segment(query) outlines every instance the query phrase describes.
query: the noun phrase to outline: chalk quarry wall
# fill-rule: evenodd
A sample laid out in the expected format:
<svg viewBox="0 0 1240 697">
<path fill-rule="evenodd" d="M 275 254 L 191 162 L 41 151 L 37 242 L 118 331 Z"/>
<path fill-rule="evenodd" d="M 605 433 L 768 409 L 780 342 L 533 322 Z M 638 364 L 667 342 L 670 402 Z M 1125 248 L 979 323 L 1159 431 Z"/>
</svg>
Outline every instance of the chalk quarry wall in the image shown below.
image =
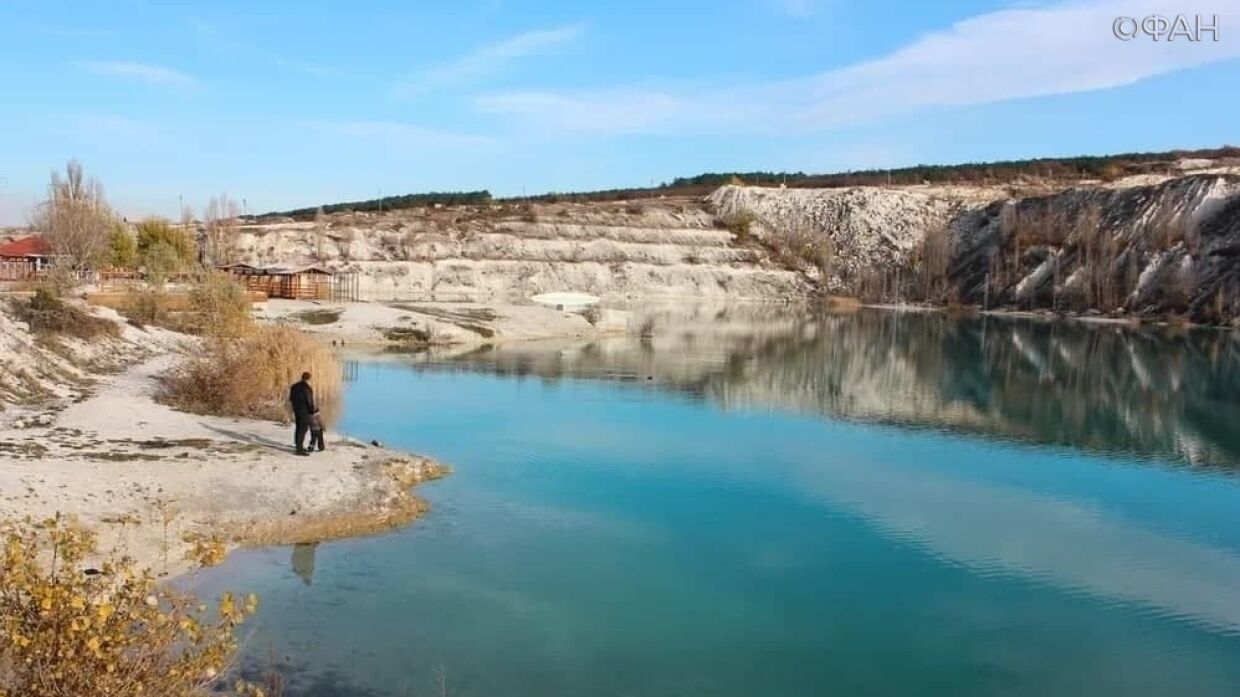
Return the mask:
<svg viewBox="0 0 1240 697">
<path fill-rule="evenodd" d="M 415 209 L 382 214 L 344 213 L 315 222 L 285 220 L 240 228 L 241 259 L 255 264 L 319 264 L 359 273 L 363 297 L 382 300 L 519 300 L 540 292 L 575 290 L 621 299 L 662 298 L 798 300 L 818 292 L 854 295 L 870 301 L 956 303 L 1002 308 L 1181 316 L 1195 321 L 1225 323 L 1240 316 L 1240 175 L 1212 171 L 1154 180 L 1149 177 L 1023 195 L 1008 187 L 965 186 L 857 187 L 819 190 L 724 186 L 703 200 L 676 198 L 637 202 L 510 204 Z M 823 243 L 812 264 L 799 261 L 800 251 L 788 245 Z"/>
<path fill-rule="evenodd" d="M 619 298 L 702 297 L 782 300 L 803 298 L 813 286 L 802 274 L 778 266 L 760 246 L 738 244 L 701 202 L 687 199 L 654 201 L 640 204 L 553 204 L 412 209 L 384 214 L 337 214 L 322 222 L 281 222 L 242 227 L 239 242 L 243 261 L 259 264 L 323 263 L 330 268 L 358 272 L 363 297 L 374 299 L 469 301 L 517 300 L 542 292 L 572 290 Z"/>
<path fill-rule="evenodd" d="M 1240 176 L 1228 173 L 1202 173 L 1150 182 L 1088 186 L 1029 196 L 1014 196 L 1001 188 L 961 187 L 852 188 L 824 190 L 788 190 L 730 186 L 714 192 L 708 201 L 721 216 L 734 218 L 745 213 L 753 217 L 753 234 L 770 248 L 783 243 L 781 235 L 789 229 L 805 229 L 831 241 L 831 261 L 826 269 L 802 269 L 821 288 L 874 300 L 972 304 L 1006 308 L 1181 316 L 1200 322 L 1226 323 L 1240 316 Z"/>
</svg>

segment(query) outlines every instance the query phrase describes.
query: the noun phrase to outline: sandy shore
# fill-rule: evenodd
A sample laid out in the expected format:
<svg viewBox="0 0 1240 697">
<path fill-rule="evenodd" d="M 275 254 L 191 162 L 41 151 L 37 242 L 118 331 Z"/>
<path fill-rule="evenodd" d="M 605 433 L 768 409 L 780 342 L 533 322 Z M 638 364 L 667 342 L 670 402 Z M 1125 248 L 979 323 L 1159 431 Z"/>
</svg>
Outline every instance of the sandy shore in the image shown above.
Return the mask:
<svg viewBox="0 0 1240 697">
<path fill-rule="evenodd" d="M 30 516 L 38 520 L 57 514 L 75 517 L 99 534 L 99 548 L 127 554 L 161 574 L 175 574 L 192 566 L 184 556 L 193 538 L 218 539 L 229 549 L 238 545 L 288 543 L 370 533 L 401 525 L 416 517 L 426 506 L 409 491 L 413 484 L 440 476 L 446 468 L 428 459 L 408 455 L 329 433 L 329 450 L 302 458 L 291 453 L 291 428 L 281 424 L 186 414 L 153 402 L 156 376 L 177 361 L 176 354 L 163 354 L 97 382 L 89 397 L 0 430 L 0 519 Z"/>
<path fill-rule="evenodd" d="M 104 340 L 40 339 L 5 312 L 0 312 L 0 356 L 7 362 L 0 381 L 29 381 L 39 407 L 0 408 L 0 520 L 28 517 L 41 519 L 58 514 L 75 518 L 98 533 L 101 553 L 126 553 L 161 574 L 177 574 L 193 565 L 185 556 L 192 540 L 214 540 L 226 546 L 303 542 L 375 532 L 407 523 L 424 510 L 425 504 L 410 492 L 413 485 L 443 475 L 445 467 L 428 459 L 373 446 L 365 433 L 358 440 L 330 433 L 328 451 L 301 458 L 291 452 L 291 427 L 283 424 L 193 415 L 155 403 L 156 379 L 196 345 L 192 339 L 162 329 L 129 325 L 112 310 L 93 308 L 93 314 L 117 322 L 122 336 Z M 275 300 L 255 309 L 258 321 L 291 324 L 331 344 L 361 347 L 408 345 L 429 337 L 428 345 L 461 350 L 481 344 L 547 338 L 585 338 L 626 332 L 629 313 L 612 310 L 593 316 L 530 305 L 438 303 L 322 303 Z"/>
</svg>

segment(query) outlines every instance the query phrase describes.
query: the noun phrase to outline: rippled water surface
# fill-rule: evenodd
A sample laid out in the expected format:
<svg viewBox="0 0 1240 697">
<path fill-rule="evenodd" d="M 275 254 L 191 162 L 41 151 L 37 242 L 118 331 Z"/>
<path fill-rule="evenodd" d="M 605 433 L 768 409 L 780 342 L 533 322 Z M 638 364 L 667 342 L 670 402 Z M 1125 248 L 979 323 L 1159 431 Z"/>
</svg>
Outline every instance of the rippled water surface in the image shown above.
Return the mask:
<svg viewBox="0 0 1240 697">
<path fill-rule="evenodd" d="M 1240 344 L 1236 336 L 873 312 L 808 318 L 758 307 L 655 316 L 657 338 L 512 346 L 453 356 L 392 356 L 352 363 L 343 429 L 454 464 L 453 476 L 423 488 L 432 512 L 409 529 L 369 539 L 243 552 L 197 581 L 207 594 L 229 587 L 261 594 L 260 627 L 246 645 L 249 665 L 276 664 L 292 675 L 293 695 L 434 695 L 627 695 L 1234 695 L 1240 692 Z"/>
</svg>

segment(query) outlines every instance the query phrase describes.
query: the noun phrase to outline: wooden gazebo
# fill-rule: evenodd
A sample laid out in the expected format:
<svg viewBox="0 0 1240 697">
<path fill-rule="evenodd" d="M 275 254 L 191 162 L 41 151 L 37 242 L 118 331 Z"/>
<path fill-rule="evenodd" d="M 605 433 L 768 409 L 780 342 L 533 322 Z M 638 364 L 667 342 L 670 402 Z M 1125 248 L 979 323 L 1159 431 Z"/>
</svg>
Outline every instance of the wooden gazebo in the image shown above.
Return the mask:
<svg viewBox="0 0 1240 697">
<path fill-rule="evenodd" d="M 294 268 L 275 266 L 260 267 L 241 263 L 221 267 L 221 269 L 233 275 L 247 290 L 264 293 L 270 298 L 314 300 L 331 300 L 333 295 L 333 283 L 334 273 L 330 270 L 316 266 Z"/>
</svg>

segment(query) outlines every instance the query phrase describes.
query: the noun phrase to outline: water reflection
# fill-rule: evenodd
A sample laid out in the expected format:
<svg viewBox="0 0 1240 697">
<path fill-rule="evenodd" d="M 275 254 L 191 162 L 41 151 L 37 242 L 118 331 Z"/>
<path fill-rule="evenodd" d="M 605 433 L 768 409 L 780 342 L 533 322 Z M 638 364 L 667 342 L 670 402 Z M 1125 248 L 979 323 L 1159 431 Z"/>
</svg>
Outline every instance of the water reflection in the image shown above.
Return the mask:
<svg viewBox="0 0 1240 697">
<path fill-rule="evenodd" d="M 301 543 L 293 546 L 291 558 L 291 565 L 295 574 L 308 586 L 312 585 L 315 563 L 315 558 L 318 542 L 313 543 Z"/>
<path fill-rule="evenodd" d="M 598 378 L 630 381 L 683 391 L 731 408 L 774 408 L 816 412 L 835 418 L 941 428 L 1133 456 L 1228 467 L 1240 462 L 1240 437 L 1230 425 L 1240 410 L 1240 340 L 1236 333 L 1211 330 L 1178 330 L 992 317 L 954 318 L 938 313 L 867 310 L 846 314 L 810 314 L 788 307 L 742 306 L 719 309 L 667 310 L 654 314 L 655 337 L 643 339 L 626 337 L 593 341 L 502 345 L 455 355 L 424 355 L 410 359 L 438 369 L 465 369 L 544 378 Z"/>
<path fill-rule="evenodd" d="M 388 535 L 293 549 L 287 548 L 242 552 L 205 575 L 202 596 L 242 587 L 263 597 L 260 637 L 245 659 L 257 669 L 269 665 L 262 641 L 293 660 L 287 695 L 444 694 L 434 671 L 447 665 L 454 695 L 781 694 L 1235 695 L 1240 684 L 1240 518 L 1240 478 L 1223 475 L 1235 449 L 1224 433 L 1201 425 L 1233 413 L 1231 336 L 884 313 L 810 317 L 741 308 L 724 313 L 662 314 L 655 338 L 499 347 L 466 355 L 419 357 L 434 368 L 411 371 L 401 362 L 362 364 L 348 393 L 345 430 L 452 462 L 457 472 L 423 490 L 432 512 L 414 526 Z M 1122 466 L 1132 459 L 1012 444 L 1016 438 L 1220 465 L 1218 471 Z M 619 381 L 545 384 L 569 375 Z M 963 429 L 1009 439 L 957 437 Z M 528 380 L 495 379 L 490 372 L 533 376 Z M 954 429 L 953 434 L 909 429 L 909 425 Z"/>
<path fill-rule="evenodd" d="M 919 546 L 944 561 L 965 566 L 981 578 L 1008 577 L 1024 578 L 1097 598 L 1111 605 L 1136 604 L 1157 616 L 1170 617 L 1229 635 L 1240 636 L 1240 556 L 1233 550 L 1150 528 L 1091 502 L 1049 496 L 1020 488 L 885 463 L 882 467 L 857 467 L 840 461 L 820 461 L 796 468 L 793 475 L 807 492 L 847 509 L 896 540 Z"/>
</svg>

